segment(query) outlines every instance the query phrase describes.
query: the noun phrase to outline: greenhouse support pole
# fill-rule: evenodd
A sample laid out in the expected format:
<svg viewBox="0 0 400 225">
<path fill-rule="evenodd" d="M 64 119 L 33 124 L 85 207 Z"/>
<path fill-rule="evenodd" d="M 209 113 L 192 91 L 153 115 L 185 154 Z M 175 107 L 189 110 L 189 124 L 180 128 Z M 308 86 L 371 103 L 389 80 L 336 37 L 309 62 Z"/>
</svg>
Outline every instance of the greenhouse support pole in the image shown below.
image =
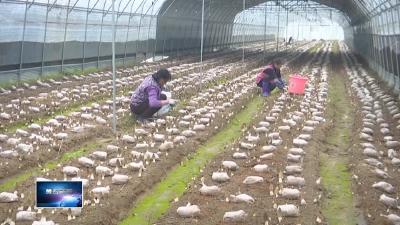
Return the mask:
<svg viewBox="0 0 400 225">
<path fill-rule="evenodd" d="M 134 3 L 136 2 L 134 0 L 133 2 L 130 9 L 129 17 L 128 21 L 127 30 L 125 41 L 124 48 L 124 56 L 123 65 L 126 65 L 127 51 L 127 46 L 129 39 L 129 34 L 130 30 L 131 20 L 133 16 L 132 12 Z"/>
<path fill-rule="evenodd" d="M 184 27 L 183 39 L 181 49 L 181 55 L 185 55 L 186 53 L 185 54 L 186 47 L 186 43 L 187 31 L 190 29 L 185 29 Z"/>
<path fill-rule="evenodd" d="M 142 22 L 144 7 L 145 5 L 144 1 L 146 0 L 142 0 L 141 5 L 142 3 L 142 7 L 140 17 L 138 29 L 138 33 L 136 43 L 136 51 L 135 60 L 137 64 L 138 52 L 140 39 L 140 35 Z"/>
<path fill-rule="evenodd" d="M 203 76 L 203 56 L 204 40 L 204 22 L 205 0 L 202 0 L 202 16 L 201 33 L 201 44 L 200 61 L 201 61 L 200 64 L 200 74 L 202 78 Z"/>
<path fill-rule="evenodd" d="M 227 22 L 225 25 L 224 38 L 223 43 L 224 41 L 224 47 L 225 49 L 230 47 L 230 46 L 229 42 L 230 38 L 231 35 L 229 35 L 229 26 Z"/>
<path fill-rule="evenodd" d="M 102 17 L 100 29 L 100 34 L 98 48 L 97 66 L 97 68 L 100 68 L 100 62 L 101 46 L 102 40 L 103 26 L 105 14 L 104 15 L 105 6 L 107 1 L 104 1 L 102 15 Z"/>
<path fill-rule="evenodd" d="M 45 26 L 44 35 L 42 49 L 42 53 L 41 70 L 41 75 L 45 74 L 44 73 L 44 66 L 45 56 L 46 40 L 47 34 L 48 20 L 48 16 L 50 9 L 49 10 L 50 0 L 47 1 L 46 12 Z"/>
<path fill-rule="evenodd" d="M 264 14 L 264 44 L 263 49 L 264 53 L 263 51 L 264 55 L 263 53 L 264 57 L 264 62 L 265 64 L 266 56 L 266 37 L 267 21 L 267 5 L 265 5 Z"/>
<path fill-rule="evenodd" d="M 370 47 L 370 59 L 371 63 L 373 63 L 375 54 L 375 50 L 374 41 L 373 31 L 371 23 L 371 21 L 368 21 L 368 30 L 370 37 L 370 46 L 372 46 L 372 50 Z"/>
<path fill-rule="evenodd" d="M 27 5 L 29 4 L 27 1 L 26 6 L 24 17 L 23 31 L 22 36 L 20 51 L 20 62 L 18 76 L 17 78 L 19 83 L 21 80 L 21 73 L 23 62 L 24 47 L 25 37 L 26 28 L 27 18 L 27 14 L 30 6 Z"/>
<path fill-rule="evenodd" d="M 297 29 L 298 27 L 297 32 L 297 41 L 299 41 L 300 35 L 299 37 L 300 31 L 300 24 L 301 22 L 299 17 L 298 20 L 297 19 L 298 23 Z"/>
<path fill-rule="evenodd" d="M 242 65 L 244 70 L 244 66 L 245 50 L 245 30 L 246 26 L 245 22 L 246 16 L 245 18 L 246 14 L 245 10 L 246 4 L 246 0 L 243 0 L 243 20 L 242 24 L 243 22 L 242 38 Z"/>
<path fill-rule="evenodd" d="M 166 40 L 164 38 L 163 42 L 162 53 L 163 51 L 162 56 L 163 60 L 165 56 L 165 44 Z"/>
<path fill-rule="evenodd" d="M 146 61 L 147 59 L 148 56 L 147 56 L 150 50 L 149 50 L 150 34 L 151 27 L 153 18 L 154 4 L 152 4 L 151 9 L 150 21 L 147 35 L 147 39 L 146 52 Z M 154 53 L 153 55 L 153 63 L 154 61 Z M 147 12 L 146 13 L 147 15 Z"/>
<path fill-rule="evenodd" d="M 286 25 L 285 38 L 285 42 L 286 42 L 285 44 L 287 47 L 286 43 L 288 43 L 288 29 L 289 15 L 289 11 L 290 10 L 286 9 Z"/>
<path fill-rule="evenodd" d="M 175 56 L 176 60 L 179 60 L 179 45 L 181 44 L 176 44 L 176 43 L 178 39 L 175 39 L 174 42 L 174 46 L 176 49 L 176 58 Z M 180 33 L 180 30 L 178 25 L 178 33 Z"/>
<path fill-rule="evenodd" d="M 377 42 L 376 39 L 376 35 L 374 34 L 375 30 L 376 29 L 372 28 L 371 31 L 372 35 L 372 39 L 374 51 L 373 60 L 373 65 L 376 72 L 378 68 L 377 67 L 377 58 L 379 57 L 378 52 Z M 371 23 L 371 27 L 373 27 L 373 23 L 372 25 Z"/>
<path fill-rule="evenodd" d="M 378 55 L 376 43 L 375 30 L 374 22 L 372 21 L 369 22 L 369 23 L 371 35 L 372 37 L 373 53 L 372 59 L 373 65 L 375 70 L 377 70 L 377 64 L 376 59 Z"/>
<path fill-rule="evenodd" d="M 386 49 L 386 45 L 387 47 L 390 43 L 389 42 L 389 27 L 387 25 L 389 22 L 389 21 L 387 13 L 385 13 L 386 17 L 386 25 L 384 24 L 383 23 L 384 34 L 384 49 Z M 391 65 L 390 64 L 391 57 L 389 55 L 389 51 L 387 50 L 385 50 L 386 61 L 385 68 L 387 74 L 391 74 L 390 73 L 389 69 Z"/>
<path fill-rule="evenodd" d="M 388 15 L 384 14 L 386 19 L 386 21 L 384 21 L 383 17 L 382 15 L 381 27 L 383 31 L 382 40 L 383 60 L 384 58 L 384 72 L 386 76 L 390 74 L 388 72 L 389 64 L 389 59 L 386 49 L 385 51 L 387 44 L 386 38 L 387 38 L 388 31 L 386 27 L 385 23 L 389 22 L 387 20 L 387 16 Z"/>
<path fill-rule="evenodd" d="M 395 47 L 396 45 L 393 40 L 395 39 L 390 36 L 394 36 L 396 31 L 394 26 L 390 26 L 392 27 L 392 34 L 393 35 L 389 36 L 390 47 L 392 48 Z M 392 49 L 391 49 L 390 53 L 391 59 L 392 69 L 395 82 L 396 81 L 395 76 L 395 59 L 393 57 Z M 395 10 L 393 9 L 390 10 L 391 18 L 392 20 L 390 24 L 394 25 L 396 23 L 395 21 L 395 17 L 393 11 Z"/>
<path fill-rule="evenodd" d="M 174 61 L 176 60 L 175 47 L 175 41 L 173 37 L 170 37 L 169 52 L 170 60 L 170 64 L 171 66 L 174 65 Z"/>
<path fill-rule="evenodd" d="M 155 62 L 157 51 L 157 35 L 155 34 L 154 42 L 153 53 L 153 57 L 152 55 L 153 59 L 153 62 Z M 162 61 L 162 58 L 161 59 Z"/>
<path fill-rule="evenodd" d="M 383 65 L 385 64 L 383 48 L 382 36 L 383 36 L 382 34 L 378 34 L 378 42 L 379 46 L 380 60 L 381 60 L 380 63 L 382 65 L 379 65 L 380 69 L 380 74 L 384 76 L 384 69 Z M 380 20 L 378 16 L 378 24 L 379 28 L 382 28 L 383 24 L 381 20 Z"/>
<path fill-rule="evenodd" d="M 68 0 L 67 11 L 65 22 L 64 34 L 63 39 L 63 43 L 61 57 L 62 57 L 61 60 L 61 72 L 65 71 L 64 70 L 64 66 L 65 50 L 66 38 L 68 26 L 68 21 L 70 12 L 69 9 L 70 4 L 71 0 Z"/>
<path fill-rule="evenodd" d="M 380 27 L 380 22 L 378 17 L 377 21 L 375 21 L 375 25 L 376 35 L 377 43 L 378 59 L 379 61 L 377 63 L 378 74 L 382 79 L 382 68 L 383 60 L 381 52 L 381 43 L 380 36 L 378 31 L 378 27 Z"/>
<path fill-rule="evenodd" d="M 373 51 L 372 52 L 372 66 L 375 67 L 376 62 L 375 62 L 377 57 L 376 46 L 375 36 L 374 32 L 375 28 L 374 30 L 374 25 L 371 20 L 369 23 L 369 24 L 371 35 Z"/>
<path fill-rule="evenodd" d="M 213 52 L 214 46 L 215 35 L 214 31 L 215 23 L 213 23 L 215 22 L 211 23 L 210 34 L 209 41 L 210 39 L 209 44 L 209 49 L 211 49 L 210 52 Z M 210 3 L 211 5 L 211 2 Z"/>
<path fill-rule="evenodd" d="M 184 47 L 188 50 L 188 54 L 192 53 L 191 52 L 192 46 L 191 47 L 192 43 L 193 31 L 194 24 L 192 21 L 191 26 L 189 38 L 189 45 L 187 48 L 186 46 Z"/>
<path fill-rule="evenodd" d="M 371 26 L 371 22 L 369 20 L 367 23 L 368 28 L 366 32 L 369 32 L 370 39 L 370 43 L 368 44 L 373 48 L 369 48 L 370 50 L 369 49 L 370 55 L 370 61 L 371 63 L 369 64 L 372 64 L 374 56 L 374 47 L 373 42 L 374 44 L 373 39 L 373 35 Z"/>
<path fill-rule="evenodd" d="M 392 73 L 393 77 L 394 89 L 396 88 L 396 84 L 395 67 L 395 63 L 393 57 L 392 49 L 395 45 L 395 43 L 393 43 L 391 36 L 388 36 L 389 48 L 390 52 L 391 64 Z M 391 23 L 388 23 L 388 30 L 389 28 L 389 24 L 390 24 L 394 25 L 395 23 L 393 12 L 393 9 L 388 11 L 390 12 Z M 395 32 L 394 26 L 390 26 L 392 27 L 392 36 Z"/>
<path fill-rule="evenodd" d="M 399 79 L 399 83 L 400 81 L 400 67 L 399 63 L 400 64 L 398 56 L 400 52 L 398 54 L 396 51 L 396 55 L 397 69 L 397 75 Z M 398 17 L 397 21 L 400 22 L 400 9 L 398 6 L 397 11 L 398 9 L 397 17 Z M 394 41 L 396 42 L 396 49 L 400 49 L 399 42 L 398 40 Z M 396 36 L 400 36 L 399 34 Z"/>
<path fill-rule="evenodd" d="M 113 86 L 113 120 L 112 122 L 113 132 L 116 133 L 116 87 L 115 80 L 116 82 L 115 59 L 115 29 L 116 31 L 115 24 L 115 0 L 112 0 L 112 68 Z"/>
<path fill-rule="evenodd" d="M 85 25 L 85 32 L 83 45 L 82 52 L 82 71 L 84 71 L 85 62 L 86 52 L 87 35 L 88 25 L 89 14 L 90 12 L 89 13 L 90 4 L 91 0 L 88 0 L 86 16 Z"/>
<path fill-rule="evenodd" d="M 277 30 L 276 41 L 276 52 L 279 52 L 279 42 L 280 26 L 280 7 L 279 5 L 278 12 L 278 16 L 277 14 L 278 22 Z"/>
<path fill-rule="evenodd" d="M 222 23 L 218 23 L 217 26 L 217 33 L 215 37 L 215 46 L 217 47 L 218 51 L 222 49 L 222 42 L 224 30 L 224 25 Z"/>
</svg>

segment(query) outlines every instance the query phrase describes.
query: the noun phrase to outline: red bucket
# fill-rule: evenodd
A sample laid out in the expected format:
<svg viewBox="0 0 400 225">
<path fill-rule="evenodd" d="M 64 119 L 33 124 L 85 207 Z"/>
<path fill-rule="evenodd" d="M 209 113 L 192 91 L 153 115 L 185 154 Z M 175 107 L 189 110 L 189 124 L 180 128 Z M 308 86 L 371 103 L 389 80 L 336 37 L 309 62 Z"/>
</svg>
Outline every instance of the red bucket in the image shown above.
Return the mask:
<svg viewBox="0 0 400 225">
<path fill-rule="evenodd" d="M 288 92 L 294 94 L 304 94 L 305 90 L 305 87 L 308 80 L 309 79 L 305 77 L 298 74 L 295 74 L 289 77 L 289 81 Z"/>
</svg>

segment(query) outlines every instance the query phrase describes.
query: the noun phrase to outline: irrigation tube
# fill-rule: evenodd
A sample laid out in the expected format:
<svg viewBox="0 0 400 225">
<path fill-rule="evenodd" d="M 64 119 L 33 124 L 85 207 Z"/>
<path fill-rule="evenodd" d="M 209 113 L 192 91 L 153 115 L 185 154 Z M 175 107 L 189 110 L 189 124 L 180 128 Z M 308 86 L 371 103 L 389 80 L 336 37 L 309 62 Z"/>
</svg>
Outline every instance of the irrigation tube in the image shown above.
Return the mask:
<svg viewBox="0 0 400 225">
<path fill-rule="evenodd" d="M 204 18 L 205 4 L 205 0 L 203 0 L 202 3 L 202 18 L 201 35 L 201 54 L 200 58 L 201 62 L 200 69 L 200 75 L 203 76 L 203 55 L 204 39 Z"/>
<path fill-rule="evenodd" d="M 112 68 L 113 86 L 113 120 L 112 122 L 113 132 L 116 133 L 116 90 L 115 79 L 116 81 L 115 72 L 115 7 L 115 0 L 112 0 Z"/>
</svg>

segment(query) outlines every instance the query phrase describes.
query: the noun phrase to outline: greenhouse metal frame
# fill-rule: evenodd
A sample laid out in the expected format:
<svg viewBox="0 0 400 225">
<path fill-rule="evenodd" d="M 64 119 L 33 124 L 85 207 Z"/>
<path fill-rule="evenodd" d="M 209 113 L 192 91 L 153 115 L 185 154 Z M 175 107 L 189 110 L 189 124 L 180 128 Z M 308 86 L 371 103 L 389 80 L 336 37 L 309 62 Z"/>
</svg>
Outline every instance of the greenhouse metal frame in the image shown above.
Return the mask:
<svg viewBox="0 0 400 225">
<path fill-rule="evenodd" d="M 285 36 L 283 31 L 280 35 L 278 27 L 284 30 L 289 18 L 300 17 L 311 24 L 323 17 L 337 17 L 336 21 L 345 28 L 346 43 L 367 58 L 370 65 L 382 75 L 384 79 L 399 88 L 399 38 L 400 26 L 399 0 L 343 1 L 322 0 L 313 2 L 300 0 L 268 1 L 249 0 L 245 1 L 221 1 L 205 0 L 204 51 L 208 52 L 226 48 L 239 47 L 243 44 Z M 34 78 L 50 72 L 76 71 L 91 67 L 100 68 L 111 66 L 111 1 L 101 0 L 50 0 L 44 1 L 0 0 L 1 13 L 7 24 L 2 30 L 0 38 L 0 48 L 2 53 L 0 59 L 0 79 L 4 81 L 9 80 L 25 80 Z M 135 63 L 156 55 L 166 55 L 177 57 L 187 54 L 197 53 L 201 43 L 201 1 L 191 0 L 156 0 L 152 1 L 140 0 L 116 0 L 116 62 L 117 66 Z M 268 23 L 268 28 L 262 23 L 254 23 L 255 17 L 262 17 L 262 12 L 268 15 L 263 22 Z M 8 16 L 11 8 L 13 13 Z M 315 11 L 315 18 L 311 18 Z M 246 15 L 242 18 L 239 14 Z"/>
</svg>

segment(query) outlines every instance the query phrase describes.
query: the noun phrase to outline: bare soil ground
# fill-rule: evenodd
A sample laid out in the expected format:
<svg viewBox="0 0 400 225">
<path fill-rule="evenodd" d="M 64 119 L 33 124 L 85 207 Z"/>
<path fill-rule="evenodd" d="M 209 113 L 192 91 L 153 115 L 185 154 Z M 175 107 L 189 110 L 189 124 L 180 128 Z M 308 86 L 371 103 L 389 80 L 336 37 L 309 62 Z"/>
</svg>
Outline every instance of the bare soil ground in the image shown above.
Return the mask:
<svg viewBox="0 0 400 225">
<path fill-rule="evenodd" d="M 162 177 L 165 177 L 166 173 L 174 166 L 180 162 L 187 156 L 195 151 L 198 146 L 203 143 L 216 133 L 219 129 L 208 128 L 205 132 L 201 132 L 196 139 L 190 141 L 183 145 L 178 147 L 165 159 L 161 159 L 161 163 L 155 164 L 151 164 L 147 168 L 146 173 L 144 173 L 142 179 L 132 179 L 128 184 L 124 185 L 118 190 L 114 189 L 110 194 L 113 198 L 103 197 L 100 207 L 93 207 L 85 209 L 84 213 L 74 221 L 74 224 L 116 224 L 126 215 L 127 211 L 137 199 L 137 197 L 144 193 L 148 188 L 159 182 Z M 31 178 L 30 181 L 19 184 L 18 189 L 21 192 L 26 193 L 34 187 L 34 182 Z M 10 210 L 15 210 L 20 204 L 11 203 L 9 209 L 1 208 L 0 213 L 0 218 L 4 218 L 8 215 Z M 75 142 L 65 143 L 66 147 L 71 149 L 83 143 L 88 137 L 83 135 Z M 232 109 L 232 115 L 241 109 L 241 105 L 245 105 L 249 98 L 253 98 L 251 95 L 244 99 L 236 107 Z M 51 155 L 44 154 L 33 157 L 40 162 L 47 162 Z M 215 125 L 219 127 L 226 122 L 226 118 L 215 118 Z M 69 224 L 66 220 L 66 216 L 57 216 L 54 221 L 59 221 L 63 224 Z M 30 203 L 34 202 L 34 195 L 28 195 L 23 201 L 26 203 Z M 105 130 L 98 130 L 90 135 L 99 136 L 108 132 Z M 51 171 L 48 177 L 59 179 L 64 179 L 59 175 L 54 175 Z M 43 215 L 51 214 L 51 210 L 43 210 Z M 35 166 L 34 163 L 26 163 L 27 168 Z M 89 176 L 89 171 L 82 173 L 82 177 Z M 77 164 L 74 161 L 72 165 Z M 106 183 L 102 185 L 108 185 Z"/>
<path fill-rule="evenodd" d="M 23 155 L 18 162 L 14 159 L 4 159 L 0 167 L 0 183 L 4 183 L 5 178 L 9 178 L 30 168 L 33 168 L 42 165 L 50 160 L 58 159 L 64 153 L 72 150 L 77 149 L 85 143 L 89 143 L 96 138 L 108 138 L 112 133 L 110 127 L 96 124 L 96 127 L 92 129 L 88 129 L 81 133 L 77 134 L 72 134 L 67 140 L 52 147 L 49 146 L 50 151 L 43 149 L 37 150 L 28 155 Z M 182 91 L 175 93 L 176 97 L 184 96 L 187 98 L 192 96 L 203 88 L 204 85 L 200 85 L 193 89 L 184 89 Z M 238 74 L 238 71 L 222 76 L 214 82 L 228 80 L 234 77 Z M 122 124 L 119 129 L 129 129 Z M 86 121 L 82 119 L 76 122 L 81 124 Z M 217 83 L 210 82 L 206 85 L 216 85 Z M 180 73 L 176 76 L 183 76 L 187 73 Z M 128 104 L 123 106 L 124 107 L 129 108 Z M 123 117 L 128 117 L 131 119 L 129 115 Z M 24 160 L 23 164 L 19 163 Z M 208 67 L 203 68 L 207 69 Z"/>
<path fill-rule="evenodd" d="M 245 210 L 248 215 L 245 223 L 237 223 L 254 225 L 275 224 L 314 224 L 316 216 L 322 218 L 318 203 L 313 205 L 313 200 L 319 192 L 319 188 L 310 181 L 315 181 L 319 175 L 319 165 L 317 160 L 320 143 L 318 140 L 325 137 L 324 133 L 322 128 L 317 129 L 314 135 L 316 140 L 311 141 L 307 149 L 307 155 L 304 159 L 304 169 L 303 174 L 305 179 L 308 180 L 307 186 L 301 191 L 305 193 L 303 197 L 307 204 L 302 211 L 302 216 L 297 218 L 285 218 L 279 223 L 274 206 L 288 202 L 270 193 L 277 193 L 277 190 L 283 185 L 279 181 L 287 162 L 286 158 L 288 149 L 291 147 L 293 138 L 297 136 L 301 127 L 295 127 L 288 133 L 283 132 L 282 135 L 284 142 L 275 152 L 272 160 L 259 160 L 260 152 L 253 152 L 250 159 L 242 160 L 237 160 L 233 159 L 232 154 L 238 149 L 239 141 L 243 140 L 248 133 L 244 133 L 242 138 L 228 147 L 226 151 L 217 157 L 203 170 L 202 175 L 205 179 L 206 184 L 216 183 L 211 180 L 212 173 L 222 169 L 221 162 L 225 160 L 235 161 L 241 167 L 236 171 L 232 171 L 228 173 L 231 177 L 228 183 L 217 184 L 222 190 L 221 194 L 215 197 L 204 196 L 199 193 L 199 189 L 202 185 L 198 178 L 188 187 L 188 191 L 178 201 L 171 204 L 169 211 L 155 224 L 160 225 L 181 224 L 179 225 L 199 224 L 203 225 L 230 224 L 237 224 L 222 222 L 223 214 L 228 211 Z M 188 203 L 199 205 L 201 209 L 201 216 L 193 218 L 180 218 L 176 212 L 177 208 Z M 252 204 L 227 202 L 227 198 L 233 193 L 237 194 L 242 193 L 248 194 L 257 200 Z M 293 102 L 288 102 L 285 110 L 281 112 L 281 117 L 277 120 L 279 121 L 289 113 L 300 109 L 301 96 L 293 100 Z M 243 180 L 250 175 L 262 176 L 265 181 L 258 185 L 247 185 L 243 184 Z M 257 173 L 252 170 L 253 166 L 261 163 L 266 163 L 270 168 L 270 172 L 261 174 Z M 258 124 L 268 113 L 272 104 L 271 102 L 261 114 L 263 115 L 254 119 L 254 125 Z M 261 137 L 260 144 L 256 147 L 259 148 L 269 141 L 264 137 Z M 307 57 L 301 57 L 297 63 L 304 59 L 303 64 L 313 56 L 312 54 Z M 282 125 L 282 122 L 273 125 L 273 130 Z M 300 206 L 300 200 L 290 201 Z"/>
<path fill-rule="evenodd" d="M 387 215 L 392 213 L 398 215 L 400 210 L 386 207 L 383 203 L 379 202 L 379 198 L 382 192 L 372 187 L 373 184 L 381 180 L 372 171 L 374 168 L 364 163 L 364 159 L 367 158 L 363 153 L 363 149 L 360 145 L 361 142 L 357 135 L 353 141 L 353 145 L 351 149 L 351 170 L 354 175 L 355 191 L 358 197 L 358 202 L 357 207 L 363 218 L 362 223 L 358 224 L 387 225 L 392 224 L 386 218 L 381 216 L 381 214 Z M 390 177 L 383 180 L 393 185 L 396 189 L 394 195 L 390 195 L 388 196 L 398 198 L 400 183 L 399 168 L 392 165 L 387 153 L 388 148 L 385 145 L 384 136 L 380 131 L 379 125 L 376 125 L 374 129 L 374 144 L 377 151 L 381 153 L 380 159 L 384 164 L 384 170 L 388 173 Z M 388 123 L 391 134 L 397 141 L 400 134 L 398 127 L 397 129 L 398 122 L 392 117 L 387 109 L 381 101 L 383 108 L 383 117 L 386 123 Z M 362 112 L 362 105 L 355 95 L 353 98 L 353 103 L 357 109 L 355 112 L 355 124 L 354 133 L 358 134 L 363 127 L 363 120 L 364 116 Z M 398 99 L 398 95 L 393 93 L 390 87 L 378 77 L 376 73 L 367 67 L 364 61 L 361 60 L 361 64 L 366 71 L 375 78 L 376 82 L 383 91 L 395 99 Z M 399 149 L 394 147 L 394 150 L 398 153 Z M 357 57 L 359 63 L 361 58 Z M 399 105 L 397 101 L 395 105 Z"/>
</svg>

